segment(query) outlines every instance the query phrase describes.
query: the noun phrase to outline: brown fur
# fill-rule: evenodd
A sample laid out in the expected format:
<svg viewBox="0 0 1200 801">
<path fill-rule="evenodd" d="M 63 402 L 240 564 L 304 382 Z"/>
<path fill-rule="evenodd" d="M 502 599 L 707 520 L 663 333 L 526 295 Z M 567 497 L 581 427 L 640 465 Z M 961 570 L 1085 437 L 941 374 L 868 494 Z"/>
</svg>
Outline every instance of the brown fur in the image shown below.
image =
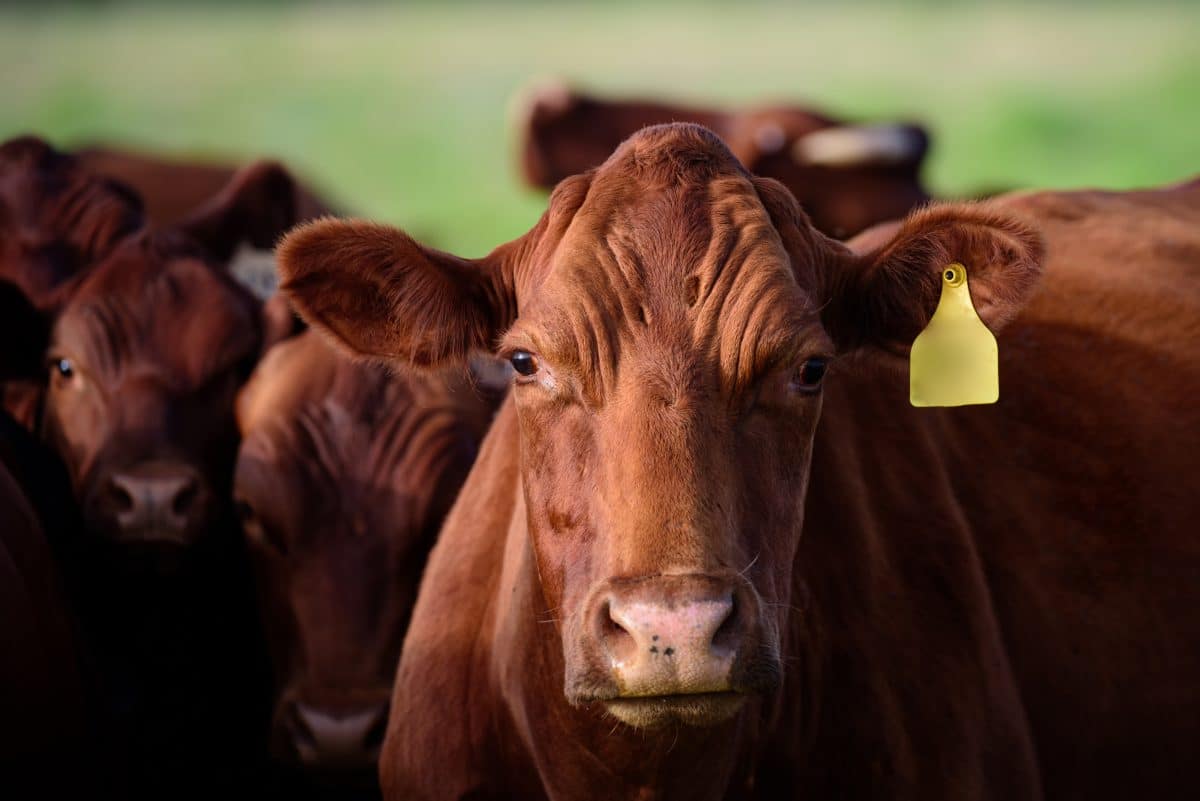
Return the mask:
<svg viewBox="0 0 1200 801">
<path fill-rule="evenodd" d="M 1190 797 L 1198 791 L 1187 752 L 1200 734 L 1198 623 L 1186 612 L 1200 575 L 1194 515 L 1200 369 L 1185 348 L 1200 319 L 1195 270 L 1200 197 L 1194 190 L 1115 194 L 1050 194 L 940 207 L 845 247 L 818 234 L 778 184 L 752 179 L 710 133 L 693 126 L 663 126 L 638 133 L 596 171 L 560 187 L 545 218 L 516 248 L 475 263 L 492 287 L 512 287 L 494 331 L 475 306 L 433 320 L 430 331 L 479 331 L 468 345 L 535 352 L 541 371 L 517 380 L 430 558 L 398 673 L 381 775 L 390 798 L 665 798 L 1063 798 Z M 762 647 L 745 646 L 737 658 L 758 680 L 730 679 L 746 698 L 739 714 L 709 725 L 634 729 L 605 716 L 607 670 L 587 634 L 597 588 L 667 576 L 730 577 L 746 580 L 738 591 Z M 993 407 L 914 410 L 895 356 L 932 310 L 934 285 L 947 259 L 965 263 L 984 323 L 1001 333 L 1001 402 Z M 343 345 L 412 359 L 402 283 L 410 265 L 342 261 L 336 241 L 365 233 L 359 225 L 293 233 L 280 267 L 302 311 L 347 275 L 378 292 L 394 317 L 364 317 L 360 306 L 320 306 Z M 839 354 L 821 395 L 797 393 L 792 376 L 804 359 Z"/>
<path fill-rule="evenodd" d="M 277 676 L 273 739 L 276 753 L 287 762 L 305 761 L 311 770 L 365 769 L 372 778 L 400 648 L 428 550 L 471 464 L 494 409 L 494 401 L 479 395 L 461 370 L 421 373 L 353 362 L 337 352 L 314 330 L 272 348 L 238 398 L 238 420 L 243 435 L 234 487 L 258 570 L 263 617 Z M 296 704 L 332 716 L 380 705 L 378 728 L 361 742 L 358 758 L 298 753 L 297 744 L 308 735 L 296 723 Z"/>
<path fill-rule="evenodd" d="M 930 199 L 918 177 L 928 146 L 928 134 L 919 126 L 898 126 L 896 135 L 906 140 L 908 151 L 900 161 L 878 161 L 865 154 L 860 162 L 835 165 L 807 163 L 793 152 L 810 133 L 855 130 L 853 125 L 814 110 L 787 106 L 768 106 L 735 111 L 640 100 L 604 100 L 556 85 L 545 87 L 531 97 L 521 110 L 519 155 L 522 174 L 532 186 L 550 188 L 571 175 L 582 173 L 603 163 L 622 141 L 648 125 L 687 121 L 707 126 L 725 141 L 735 156 L 753 173 L 779 180 L 792 191 L 819 230 L 840 238 L 850 236 L 875 223 L 900 216 Z"/>
<path fill-rule="evenodd" d="M 113 147 L 94 146 L 78 150 L 75 157 L 90 172 L 119 182 L 133 189 L 142 199 L 147 217 L 154 225 L 169 226 L 181 224 L 230 185 L 239 168 L 221 163 L 165 156 Z M 332 213 L 332 207 L 304 186 L 297 186 L 295 192 L 295 217 L 298 221 L 313 219 Z"/>
</svg>

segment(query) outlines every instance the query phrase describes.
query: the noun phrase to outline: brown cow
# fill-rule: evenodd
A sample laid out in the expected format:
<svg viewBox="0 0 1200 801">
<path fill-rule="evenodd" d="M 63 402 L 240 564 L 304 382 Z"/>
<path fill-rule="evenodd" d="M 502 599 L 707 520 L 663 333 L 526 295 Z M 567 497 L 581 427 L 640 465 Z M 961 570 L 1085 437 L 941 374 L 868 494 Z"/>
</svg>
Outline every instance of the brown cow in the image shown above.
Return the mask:
<svg viewBox="0 0 1200 801">
<path fill-rule="evenodd" d="M 250 569 L 229 498 L 238 437 L 234 411 L 235 396 L 264 347 L 288 330 L 287 319 L 264 314 L 263 304 L 226 272 L 225 265 L 242 240 L 266 248 L 296 219 L 292 180 L 280 166 L 263 162 L 244 169 L 220 194 L 182 224 L 171 228 L 125 224 L 137 212 L 136 197 L 127 192 L 113 200 L 103 190 L 111 185 L 35 139 L 5 145 L 9 158 L 0 163 L 0 185 L 28 186 L 35 190 L 5 194 L 0 209 L 0 240 L 44 243 L 35 252 L 57 253 L 75 227 L 59 215 L 86 221 L 95 232 L 123 231 L 123 236 L 88 237 L 71 275 L 50 286 L 41 310 L 54 321 L 44 357 L 50 368 L 37 428 L 64 460 L 85 519 L 87 536 L 73 542 L 65 567 L 119 724 L 128 736 L 132 793 L 151 797 L 225 794 L 259 779 L 258 752 L 264 751 L 268 673 L 255 618 Z M 0 274 L 13 275 L 24 264 L 18 259 L 0 264 Z"/>
<path fill-rule="evenodd" d="M 532 231 L 477 261 L 428 250 L 392 228 L 331 220 L 295 230 L 279 248 L 285 289 L 303 315 L 361 353 L 429 365 L 496 345 L 520 373 L 431 555 L 402 655 L 380 770 L 391 798 L 1195 798 L 1200 789 L 1192 758 L 1200 735 L 1199 539 L 1195 538 L 1200 457 L 1200 364 L 1193 345 L 1200 330 L 1200 187 L 1139 193 L 1042 194 L 931 208 L 849 247 L 818 234 L 781 184 L 749 175 L 709 130 L 676 124 L 639 132 L 597 170 L 562 183 Z M 916 410 L 908 404 L 904 354 L 936 306 L 943 266 L 965 263 L 976 309 L 1000 338 L 1002 399 L 996 406 Z M 1045 224 L 1047 258 L 1034 225 Z"/>
<path fill-rule="evenodd" d="M 702 124 L 718 134 L 750 172 L 779 180 L 793 192 L 817 229 L 840 239 L 851 236 L 876 223 L 900 217 L 931 198 L 920 182 L 920 171 L 930 140 L 924 128 L 908 124 L 861 125 L 848 123 L 808 108 L 789 106 L 768 106 L 732 111 L 669 104 L 646 100 L 604 100 L 579 93 L 557 83 L 536 88 L 520 108 L 520 163 L 525 180 L 535 187 L 551 188 L 561 180 L 600 165 L 620 143 L 644 126 L 680 121 Z"/>
<path fill-rule="evenodd" d="M 278 684 L 274 715 L 274 750 L 283 760 L 342 783 L 375 784 L 377 758 L 386 728 L 387 708 L 400 650 L 426 557 L 444 517 L 467 474 L 496 403 L 476 390 L 462 372 L 399 372 L 352 361 L 334 351 L 321 334 L 310 331 L 271 349 L 238 397 L 238 420 L 243 436 L 235 478 L 235 496 L 258 567 L 264 626 L 271 648 Z"/>
<path fill-rule="evenodd" d="M 51 457 L 11 418 L 0 410 L 0 654 L 0 762 L 7 794 L 44 798 L 90 797 L 107 799 L 116 789 L 109 785 L 97 743 L 92 740 L 92 713 L 79 639 L 49 537 L 63 535 L 60 525 L 69 515 L 70 502 L 54 494 L 58 487 Z M 12 311 L 6 298 L 0 298 L 0 315 Z M 64 762 L 80 769 L 62 771 Z"/>
</svg>

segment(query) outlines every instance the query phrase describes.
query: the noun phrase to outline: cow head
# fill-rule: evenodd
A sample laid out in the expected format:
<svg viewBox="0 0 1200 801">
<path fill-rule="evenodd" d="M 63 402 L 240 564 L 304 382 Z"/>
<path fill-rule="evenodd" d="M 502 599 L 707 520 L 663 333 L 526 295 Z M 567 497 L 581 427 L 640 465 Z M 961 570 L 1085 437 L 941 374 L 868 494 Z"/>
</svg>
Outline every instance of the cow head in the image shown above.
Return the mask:
<svg viewBox="0 0 1200 801">
<path fill-rule="evenodd" d="M 90 530 L 116 543 L 183 545 L 199 540 L 226 505 L 237 437 L 233 414 L 234 396 L 265 343 L 275 337 L 259 302 L 224 271 L 225 262 L 240 240 L 268 248 L 291 222 L 291 180 L 277 165 L 259 164 L 240 172 L 222 194 L 182 225 L 168 230 L 131 227 L 126 220 L 137 208 L 125 193 L 83 171 L 68 157 L 21 143 L 20 151 L 36 154 L 4 164 L 2 184 L 28 188 L 14 193 L 18 207 L 34 198 L 46 212 L 23 228 L 22 241 L 43 243 L 37 248 L 5 239 L 5 253 L 70 253 L 70 279 L 45 279 L 53 264 L 25 262 L 32 278 L 16 281 L 24 285 L 56 284 L 52 303 L 43 303 L 50 341 L 41 355 L 49 366 L 41 408 L 44 433 L 66 461 Z"/>
<path fill-rule="evenodd" d="M 813 436 L 821 410 L 823 379 L 832 360 L 851 351 L 894 360 L 929 319 L 937 303 L 941 268 L 953 260 L 969 265 L 976 308 L 993 329 L 1013 315 L 1040 272 L 1040 240 L 1021 224 L 976 205 L 948 205 L 913 215 L 871 252 L 859 253 L 818 233 L 782 185 L 749 175 L 714 134 L 693 124 L 649 127 L 626 142 L 597 171 L 568 180 L 555 190 L 544 218 L 528 234 L 481 259 L 466 260 L 422 247 L 399 231 L 364 223 L 324 221 L 296 230 L 280 246 L 280 267 L 285 289 L 304 317 L 359 353 L 423 364 L 462 360 L 470 349 L 498 349 L 516 368 L 512 397 L 520 429 L 520 483 L 541 597 L 561 636 L 566 698 L 577 704 L 601 702 L 611 714 L 636 727 L 667 723 L 712 724 L 736 714 L 746 696 L 767 692 L 780 681 L 783 631 L 790 604 Z"/>
<path fill-rule="evenodd" d="M 238 420 L 243 436 L 235 476 L 235 498 L 258 568 L 266 629 L 281 690 L 274 705 L 275 750 L 284 758 L 309 768 L 333 770 L 373 769 L 385 730 L 390 689 L 424 562 L 442 520 L 471 465 L 492 408 L 468 383 L 462 370 L 433 373 L 391 370 L 352 361 L 333 350 L 320 334 L 310 331 L 271 349 L 238 397 Z"/>
</svg>

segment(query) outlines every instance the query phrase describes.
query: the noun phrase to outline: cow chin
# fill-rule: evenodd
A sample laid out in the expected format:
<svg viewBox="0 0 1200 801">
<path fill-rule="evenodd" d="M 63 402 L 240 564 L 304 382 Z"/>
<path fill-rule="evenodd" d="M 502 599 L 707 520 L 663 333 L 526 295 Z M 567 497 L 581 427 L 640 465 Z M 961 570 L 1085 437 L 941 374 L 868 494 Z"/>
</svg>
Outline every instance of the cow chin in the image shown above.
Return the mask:
<svg viewBox="0 0 1200 801">
<path fill-rule="evenodd" d="M 607 712 L 630 727 L 641 729 L 651 729 L 677 724 L 699 727 L 715 726 L 732 718 L 740 711 L 746 699 L 745 695 L 731 691 L 678 695 L 616 698 L 603 702 Z"/>
</svg>

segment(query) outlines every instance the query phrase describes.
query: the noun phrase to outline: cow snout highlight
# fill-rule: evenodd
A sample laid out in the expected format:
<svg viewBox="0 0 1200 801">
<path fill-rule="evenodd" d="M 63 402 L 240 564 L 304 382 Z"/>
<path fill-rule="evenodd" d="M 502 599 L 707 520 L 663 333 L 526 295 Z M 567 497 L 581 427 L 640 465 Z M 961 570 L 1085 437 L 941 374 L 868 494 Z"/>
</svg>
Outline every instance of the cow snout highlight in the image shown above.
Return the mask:
<svg viewBox="0 0 1200 801">
<path fill-rule="evenodd" d="M 302 764 L 314 769 L 343 769 L 366 768 L 373 766 L 377 761 L 385 733 L 389 707 L 383 702 L 345 709 L 325 708 L 298 701 L 291 704 L 284 717 L 283 721 L 287 736 L 296 755 Z"/>
<path fill-rule="evenodd" d="M 599 621 L 602 640 L 622 696 L 645 696 L 726 691 L 730 689 L 730 676 L 739 638 L 735 603 L 731 592 L 687 598 L 656 599 L 644 592 L 632 594 L 613 592 L 599 612 L 608 619 Z"/>
<path fill-rule="evenodd" d="M 114 471 L 102 485 L 93 510 L 107 518 L 118 539 L 124 542 L 156 542 L 186 544 L 194 540 L 203 524 L 207 491 L 200 475 L 188 466 L 168 463 L 145 463 L 126 470 Z"/>
</svg>

